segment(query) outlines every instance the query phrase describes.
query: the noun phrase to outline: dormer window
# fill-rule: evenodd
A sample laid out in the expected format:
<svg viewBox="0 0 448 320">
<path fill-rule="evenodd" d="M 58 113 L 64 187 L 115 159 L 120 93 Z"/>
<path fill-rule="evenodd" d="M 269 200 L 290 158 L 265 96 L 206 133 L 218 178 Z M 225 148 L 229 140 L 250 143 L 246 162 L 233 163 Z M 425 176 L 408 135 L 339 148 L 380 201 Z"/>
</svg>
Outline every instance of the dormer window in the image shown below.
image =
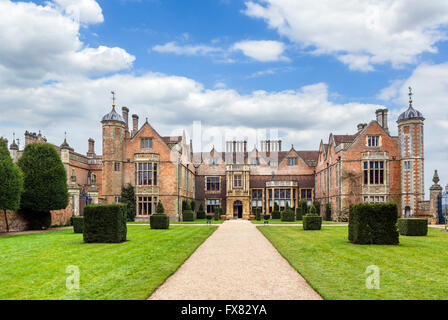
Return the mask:
<svg viewBox="0 0 448 320">
<path fill-rule="evenodd" d="M 380 145 L 380 136 L 376 135 L 374 136 L 368 136 L 367 138 L 368 146 L 371 147 L 379 147 Z"/>
<path fill-rule="evenodd" d="M 290 157 L 292 158 L 288 158 L 288 166 L 297 166 L 297 158 L 295 157 Z"/>
<path fill-rule="evenodd" d="M 152 138 L 142 138 L 141 141 L 141 149 L 152 149 Z"/>
</svg>

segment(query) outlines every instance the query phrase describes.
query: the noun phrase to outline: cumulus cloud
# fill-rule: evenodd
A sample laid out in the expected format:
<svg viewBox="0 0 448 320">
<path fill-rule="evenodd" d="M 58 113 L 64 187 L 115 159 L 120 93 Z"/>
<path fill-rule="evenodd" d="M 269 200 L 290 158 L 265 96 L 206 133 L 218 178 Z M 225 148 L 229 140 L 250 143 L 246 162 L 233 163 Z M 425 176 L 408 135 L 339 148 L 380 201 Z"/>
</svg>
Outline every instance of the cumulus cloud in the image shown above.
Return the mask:
<svg viewBox="0 0 448 320">
<path fill-rule="evenodd" d="M 254 0 L 246 2 L 245 14 L 251 17 L 263 19 L 268 24 L 269 28 L 275 29 L 281 35 L 300 45 L 311 53 L 316 54 L 330 54 L 335 56 L 353 70 L 369 71 L 373 70 L 376 64 L 391 63 L 393 67 L 400 67 L 404 64 L 416 63 L 419 55 L 425 52 L 437 53 L 436 43 L 447 38 L 445 30 L 448 23 L 448 3 L 444 0 L 436 0 L 428 2 L 424 2 L 417 0 L 324 0 L 317 2 L 313 0 Z"/>
<path fill-rule="evenodd" d="M 432 175 L 435 169 L 439 170 L 442 181 L 448 182 L 448 167 L 446 164 L 448 157 L 448 84 L 448 63 L 436 64 L 427 64 L 426 63 L 418 66 L 408 79 L 393 81 L 390 85 L 382 91 L 380 96 L 389 99 L 402 106 L 395 114 L 405 111 L 408 106 L 408 87 L 411 86 L 414 92 L 414 108 L 422 112 L 425 118 L 425 171 L 426 175 L 425 179 L 426 187 L 432 185 Z"/>
<path fill-rule="evenodd" d="M 1 135 L 11 136 L 13 130 L 21 134 L 26 130 L 37 131 L 41 129 L 51 142 L 62 143 L 64 130 L 69 132 L 69 143 L 79 151 L 86 152 L 87 138 L 92 137 L 99 141 L 101 136 L 100 123 L 101 117 L 111 110 L 109 93 L 112 87 L 117 93 L 117 105 L 127 105 L 132 113 L 138 113 L 141 119 L 148 117 L 151 124 L 163 135 L 176 134 L 184 128 L 191 130 L 191 126 L 194 121 L 201 121 L 204 129 L 203 141 L 211 140 L 210 134 L 216 135 L 228 132 L 233 134 L 240 133 L 245 137 L 260 130 L 279 131 L 286 149 L 293 143 L 297 149 L 317 149 L 321 139 L 327 139 L 330 131 L 342 134 L 355 132 L 357 123 L 362 121 L 366 122 L 374 119 L 374 112 L 378 106 L 358 103 L 338 104 L 329 101 L 328 87 L 323 82 L 293 90 L 275 92 L 257 91 L 247 94 L 242 94 L 234 90 L 224 88 L 214 89 L 207 89 L 200 83 L 188 78 L 149 73 L 140 76 L 125 74 L 115 75 L 93 79 L 73 79 L 34 88 L 21 89 L 15 88 L 0 88 L 0 104 L 9 107 L 0 110 Z M 10 110 L 15 110 L 13 119 Z M 96 150 L 100 153 L 100 144 Z M 220 150 L 223 146 L 216 145 Z"/>
<path fill-rule="evenodd" d="M 243 52 L 247 56 L 258 61 L 264 62 L 275 61 L 288 61 L 288 58 L 282 55 L 285 49 L 285 45 L 281 42 L 275 41 L 254 41 L 246 40 L 234 44 L 232 48 L 235 50 L 239 50 Z"/>
<path fill-rule="evenodd" d="M 169 42 L 165 44 L 153 46 L 152 51 L 163 53 L 167 53 L 179 55 L 196 56 L 210 56 L 215 58 L 219 58 L 219 61 L 224 62 L 234 62 L 234 60 L 228 57 L 234 52 L 239 51 L 246 56 L 257 61 L 262 62 L 285 61 L 289 61 L 288 57 L 282 56 L 285 50 L 285 46 L 282 42 L 265 40 L 257 41 L 244 40 L 246 41 L 241 41 L 234 44 L 229 48 L 222 48 L 214 46 L 202 45 L 181 45 L 175 42 Z"/>
<path fill-rule="evenodd" d="M 81 74 L 98 75 L 130 68 L 136 58 L 120 48 L 111 48 L 103 46 L 96 48 L 88 48 L 79 38 L 79 23 L 59 10 L 51 3 L 43 6 L 32 3 L 6 1 L 0 1 L 0 42 L 6 45 L 0 46 L 0 83 L 6 85 L 31 86 L 49 80 L 59 80 L 67 77 Z M 80 20 L 93 21 L 93 18 L 88 15 Z M 81 8 L 87 7 L 84 2 L 80 1 Z M 93 1 L 86 1 L 87 5 Z M 99 21 L 99 17 L 95 21 Z"/>
<path fill-rule="evenodd" d="M 55 7 L 63 11 L 67 15 L 80 22 L 85 24 L 100 23 L 104 21 L 104 18 L 102 14 L 102 10 L 98 3 L 94 0 L 53 0 Z"/>
</svg>

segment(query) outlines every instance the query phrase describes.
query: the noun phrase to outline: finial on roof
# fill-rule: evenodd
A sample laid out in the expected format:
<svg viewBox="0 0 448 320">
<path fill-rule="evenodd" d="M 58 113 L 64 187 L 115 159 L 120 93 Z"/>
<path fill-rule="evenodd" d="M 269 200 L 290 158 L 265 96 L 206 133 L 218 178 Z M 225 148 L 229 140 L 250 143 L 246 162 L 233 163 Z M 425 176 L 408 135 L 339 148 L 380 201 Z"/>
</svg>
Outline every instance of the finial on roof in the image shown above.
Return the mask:
<svg viewBox="0 0 448 320">
<path fill-rule="evenodd" d="M 435 170 L 434 176 L 433 179 L 434 184 L 435 184 L 437 185 L 440 181 L 440 179 L 438 175 L 438 170 Z"/>
<path fill-rule="evenodd" d="M 409 87 L 409 104 L 411 108 L 412 106 L 413 101 L 412 97 L 413 97 L 412 87 Z"/>
<path fill-rule="evenodd" d="M 115 99 L 116 101 L 115 95 L 115 91 L 111 91 L 113 104 L 112 105 L 113 109 L 115 106 Z"/>
</svg>

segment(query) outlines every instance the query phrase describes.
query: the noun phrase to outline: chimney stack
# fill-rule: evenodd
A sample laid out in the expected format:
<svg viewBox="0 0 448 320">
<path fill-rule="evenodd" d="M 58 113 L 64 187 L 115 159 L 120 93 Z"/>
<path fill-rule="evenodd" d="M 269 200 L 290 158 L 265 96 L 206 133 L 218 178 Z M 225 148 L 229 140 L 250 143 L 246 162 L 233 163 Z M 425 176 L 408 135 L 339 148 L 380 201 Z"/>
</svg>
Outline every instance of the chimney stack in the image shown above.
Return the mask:
<svg viewBox="0 0 448 320">
<path fill-rule="evenodd" d="M 126 106 L 122 107 L 122 112 L 123 118 L 125 122 L 127 132 L 128 130 L 129 132 L 129 124 L 128 120 L 129 110 Z"/>
<path fill-rule="evenodd" d="M 88 151 L 87 156 L 90 157 L 94 157 L 95 155 L 95 149 L 94 144 L 95 146 L 95 140 L 91 138 L 89 138 L 88 141 Z"/>
<path fill-rule="evenodd" d="M 139 118 L 138 115 L 134 114 L 132 116 L 133 122 L 133 126 L 132 135 L 135 135 L 137 133 L 138 129 L 138 122 Z"/>
<path fill-rule="evenodd" d="M 388 109 L 379 109 L 377 110 L 376 111 L 376 115 L 377 121 L 382 128 L 387 132 L 389 132 L 388 127 Z"/>
</svg>

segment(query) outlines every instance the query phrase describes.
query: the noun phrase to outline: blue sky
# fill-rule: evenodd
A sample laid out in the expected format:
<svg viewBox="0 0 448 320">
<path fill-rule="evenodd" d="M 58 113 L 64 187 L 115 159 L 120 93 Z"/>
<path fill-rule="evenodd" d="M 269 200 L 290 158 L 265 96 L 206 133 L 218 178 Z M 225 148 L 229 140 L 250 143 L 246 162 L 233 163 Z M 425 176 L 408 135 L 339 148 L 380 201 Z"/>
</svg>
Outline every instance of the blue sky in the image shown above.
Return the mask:
<svg viewBox="0 0 448 320">
<path fill-rule="evenodd" d="M 299 150 L 317 150 L 321 139 L 327 141 L 330 132 L 341 134 L 354 133 L 357 123 L 373 121 L 376 108 L 385 106 L 390 109 L 389 124 L 392 134 L 396 134 L 396 118 L 407 106 L 408 86 L 413 86 L 415 107 L 425 114 L 426 182 L 428 186 L 434 169 L 440 169 L 442 179 L 448 180 L 448 169 L 445 164 L 448 157 L 448 61 L 448 2 L 441 0 L 426 2 L 418 0 L 318 0 L 203 0 L 199 1 L 149 0 L 62 0 L 33 1 L 0 0 L 0 39 L 4 45 L 0 47 L 0 135 L 11 139 L 13 132 L 21 138 L 24 131 L 41 131 L 54 143 L 61 143 L 66 131 L 71 145 L 79 152 L 86 153 L 88 137 L 101 140 L 100 118 L 110 110 L 110 90 L 116 90 L 118 107 L 126 105 L 142 119 L 148 117 L 151 123 L 162 135 L 181 134 L 185 128 L 187 136 L 191 136 L 193 121 L 201 121 L 203 129 L 202 145 L 195 144 L 195 151 L 206 150 L 220 142 L 218 137 L 235 138 L 258 137 L 263 130 L 277 130 L 287 149 L 293 144 Z M 97 142 L 97 151 L 101 153 L 101 146 Z"/>
</svg>

